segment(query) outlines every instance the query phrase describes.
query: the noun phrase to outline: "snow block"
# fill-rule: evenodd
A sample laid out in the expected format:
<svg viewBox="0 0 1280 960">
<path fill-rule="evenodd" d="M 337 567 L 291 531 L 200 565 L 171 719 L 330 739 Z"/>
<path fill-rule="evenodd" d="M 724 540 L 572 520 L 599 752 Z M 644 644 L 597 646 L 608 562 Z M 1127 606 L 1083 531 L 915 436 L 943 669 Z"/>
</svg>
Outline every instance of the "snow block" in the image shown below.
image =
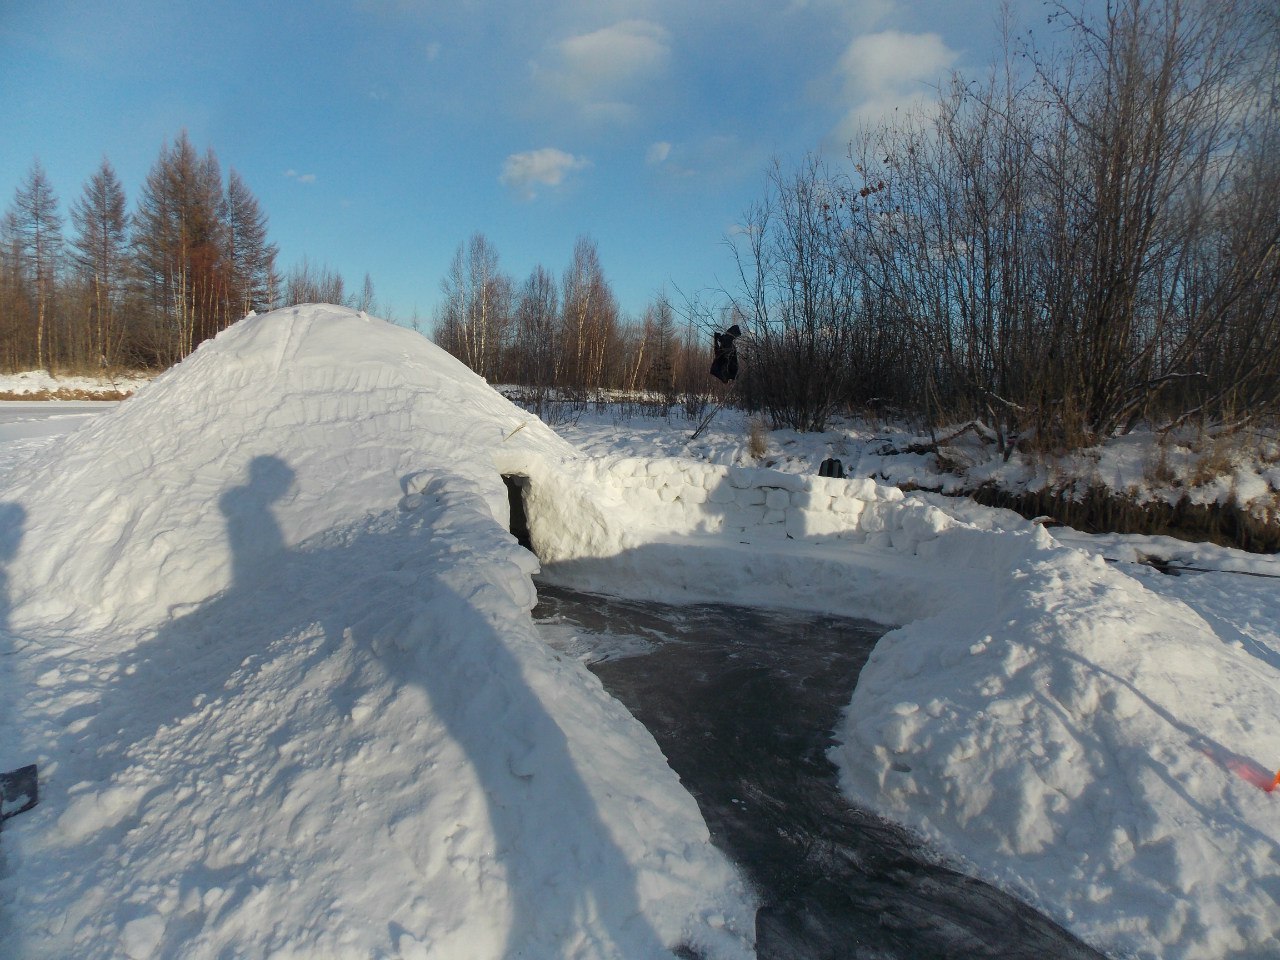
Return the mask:
<svg viewBox="0 0 1280 960">
<path fill-rule="evenodd" d="M 727 485 L 719 485 L 709 490 L 707 500 L 710 504 L 724 505 L 734 502 L 735 498 L 735 492 L 733 488 Z"/>
<path fill-rule="evenodd" d="M 880 499 L 877 492 L 877 486 L 874 481 L 865 478 L 845 481 L 845 495 L 849 497 L 864 501 L 874 501 Z"/>
<path fill-rule="evenodd" d="M 878 503 L 871 502 L 867 504 L 858 518 L 859 529 L 869 534 L 875 534 L 888 530 L 890 525 L 885 507 Z"/>
<path fill-rule="evenodd" d="M 902 528 L 917 541 L 932 540 L 955 523 L 948 516 L 936 507 L 912 503 L 905 505 L 901 512 L 901 520 Z"/>
<path fill-rule="evenodd" d="M 856 523 L 865 506 L 865 501 L 846 497 L 833 499 L 831 506 L 832 511 L 839 515 L 846 517 L 852 525 Z"/>
<path fill-rule="evenodd" d="M 764 502 L 767 508 L 774 510 L 785 509 L 791 505 L 791 496 L 786 490 L 775 488 L 769 488 L 765 490 Z"/>
</svg>

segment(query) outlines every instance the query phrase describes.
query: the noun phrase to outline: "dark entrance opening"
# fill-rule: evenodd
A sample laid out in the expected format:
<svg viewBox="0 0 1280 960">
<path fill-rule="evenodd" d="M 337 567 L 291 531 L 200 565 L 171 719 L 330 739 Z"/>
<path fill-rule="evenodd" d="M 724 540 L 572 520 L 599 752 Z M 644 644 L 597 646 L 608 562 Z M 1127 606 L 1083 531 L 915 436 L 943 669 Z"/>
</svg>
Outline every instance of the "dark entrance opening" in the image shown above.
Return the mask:
<svg viewBox="0 0 1280 960">
<path fill-rule="evenodd" d="M 509 529 L 521 546 L 533 552 L 525 505 L 524 494 L 529 485 L 529 477 L 521 475 L 503 475 L 502 478 L 507 490 L 510 512 L 510 524 Z"/>
</svg>

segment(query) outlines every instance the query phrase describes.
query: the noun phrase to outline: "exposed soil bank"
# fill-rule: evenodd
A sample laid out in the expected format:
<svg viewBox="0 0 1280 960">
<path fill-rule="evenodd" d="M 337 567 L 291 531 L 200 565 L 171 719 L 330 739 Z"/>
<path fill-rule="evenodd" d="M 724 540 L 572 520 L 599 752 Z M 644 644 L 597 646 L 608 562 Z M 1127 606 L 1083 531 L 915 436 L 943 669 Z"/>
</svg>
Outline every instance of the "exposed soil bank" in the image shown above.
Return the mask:
<svg viewBox="0 0 1280 960">
<path fill-rule="evenodd" d="M 1246 512 L 1234 503 L 1194 504 L 1185 496 L 1176 503 L 1156 502 L 1139 502 L 1099 486 L 1089 487 L 1081 498 L 1069 490 L 1012 493 L 988 483 L 967 495 L 979 504 L 1010 509 L 1029 519 L 1047 516 L 1060 523 L 1088 533 L 1107 533 L 1163 535 L 1191 541 L 1205 541 L 1258 553 L 1280 552 L 1280 518 L 1263 520 Z"/>
<path fill-rule="evenodd" d="M 133 390 L 104 389 L 96 390 L 62 388 L 57 390 L 39 390 L 21 393 L 0 391 L 0 401 L 48 401 L 52 400 L 65 401 L 75 400 L 80 401 L 122 401 L 132 396 Z"/>
</svg>

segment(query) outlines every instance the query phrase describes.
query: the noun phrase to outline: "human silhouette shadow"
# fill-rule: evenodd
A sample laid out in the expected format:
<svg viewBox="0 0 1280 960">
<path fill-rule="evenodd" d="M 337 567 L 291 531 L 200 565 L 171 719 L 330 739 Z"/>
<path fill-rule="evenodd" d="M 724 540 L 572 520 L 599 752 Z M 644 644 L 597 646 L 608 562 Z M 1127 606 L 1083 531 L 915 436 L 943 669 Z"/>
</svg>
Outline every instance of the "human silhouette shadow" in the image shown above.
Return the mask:
<svg viewBox="0 0 1280 960">
<path fill-rule="evenodd" d="M 225 891 L 224 915 L 258 892 L 252 864 L 278 859 L 270 848 L 293 830 L 284 819 L 300 780 L 313 775 L 317 757 L 288 759 L 287 749 L 298 742 L 320 743 L 328 764 L 353 743 L 352 714 L 361 698 L 416 686 L 423 693 L 439 735 L 424 747 L 429 754 L 448 740 L 464 755 L 482 792 L 492 847 L 480 856 L 499 862 L 511 912 L 503 957 L 532 956 L 550 941 L 579 937 L 609 955 L 647 960 L 673 956 L 640 910 L 635 871 L 603 822 L 562 730 L 525 677 L 525 667 L 489 611 L 474 598 L 493 588 L 480 576 L 490 552 L 518 548 L 475 498 L 453 502 L 424 497 L 416 510 L 389 511 L 288 549 L 272 510 L 293 484 L 294 471 L 278 457 L 257 457 L 247 466 L 248 480 L 219 497 L 232 553 L 232 582 L 225 592 L 168 622 L 130 653 L 84 726 L 67 717 L 59 751 L 76 759 L 71 779 L 107 781 L 198 747 L 186 762 L 222 774 L 227 787 L 197 793 L 150 833 L 188 852 L 165 861 L 169 884 L 185 894 L 215 888 Z M 333 871 L 403 868 L 402 848 L 422 838 L 421 860 L 432 860 L 440 831 L 434 827 L 398 840 L 384 865 L 359 845 L 375 837 L 358 797 L 378 785 L 355 782 L 311 800 L 322 826 L 308 842 L 337 850 Z M 111 853 L 119 834 L 107 829 L 55 854 L 67 863 L 48 867 L 88 892 L 120 881 Z M 254 849 L 243 867 L 221 865 L 209 849 L 230 836 Z M 153 955 L 179 957 L 196 929 L 171 924 Z M 185 770 L 138 778 L 151 785 L 135 804 L 140 811 Z M 116 924 L 123 927 L 145 907 L 121 891 Z M 218 756 L 219 716 L 238 727 L 225 758 Z M 437 882 L 439 875 L 409 871 L 399 878 L 406 888 Z M 391 951 L 412 919 L 387 916 Z M 416 793 L 397 809 L 406 820 L 420 815 L 426 804 Z M 134 856 L 169 856 L 161 839 L 146 839 L 152 846 Z M 273 923 L 304 915 L 283 899 Z M 278 705 L 249 692 L 281 690 Z M 244 946 L 228 941 L 217 949 L 233 953 Z M 449 535 L 461 516 L 469 531 Z M 290 695 L 306 684 L 307 699 Z"/>
<path fill-rule="evenodd" d="M 228 490 L 219 498 L 219 507 L 225 518 L 228 542 L 232 560 L 232 589 L 245 588 L 269 572 L 285 553 L 284 537 L 270 510 L 271 505 L 284 497 L 294 483 L 294 471 L 280 457 L 261 455 L 251 459 L 248 469 L 249 477 L 245 484 Z"/>
</svg>

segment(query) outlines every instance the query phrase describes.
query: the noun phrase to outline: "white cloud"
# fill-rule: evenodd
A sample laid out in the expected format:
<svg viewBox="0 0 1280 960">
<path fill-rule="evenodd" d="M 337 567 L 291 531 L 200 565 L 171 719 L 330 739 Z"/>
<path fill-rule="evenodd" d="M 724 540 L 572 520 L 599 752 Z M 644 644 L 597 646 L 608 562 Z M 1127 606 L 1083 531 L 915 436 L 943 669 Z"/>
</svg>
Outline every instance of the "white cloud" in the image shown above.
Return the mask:
<svg viewBox="0 0 1280 960">
<path fill-rule="evenodd" d="M 288 178 L 304 184 L 310 184 L 316 182 L 316 175 L 313 173 L 299 173 L 293 169 L 285 170 L 284 176 Z"/>
<path fill-rule="evenodd" d="M 855 86 L 864 90 L 882 90 L 902 87 L 919 80 L 932 78 L 951 66 L 958 54 L 947 47 L 940 35 L 935 33 L 909 34 L 891 30 L 863 35 L 854 39 L 840 59 L 840 69 Z"/>
<path fill-rule="evenodd" d="M 841 57 L 836 70 L 843 82 L 843 91 L 846 102 L 851 104 L 837 131 L 843 139 L 850 139 L 862 124 L 873 123 L 897 110 L 902 111 L 923 106 L 932 99 L 935 87 L 957 60 L 959 54 L 947 46 L 940 35 L 933 33 L 911 34 L 893 30 L 856 36 Z"/>
<path fill-rule="evenodd" d="M 553 89 L 570 102 L 575 103 L 588 119 L 625 122 L 633 116 L 635 95 L 665 73 L 671 61 L 671 51 L 667 29 L 654 21 L 629 19 L 595 31 L 571 36 L 555 44 L 552 67 L 544 74 Z M 541 68 L 535 65 L 535 72 L 542 73 Z"/>
<path fill-rule="evenodd" d="M 651 143 L 646 152 L 646 164 L 653 166 L 659 165 L 666 161 L 671 152 L 672 144 L 664 141 Z"/>
<path fill-rule="evenodd" d="M 553 147 L 546 147 L 541 149 L 512 154 L 505 159 L 499 180 L 502 184 L 515 190 L 525 199 L 532 199 L 536 194 L 535 188 L 539 186 L 555 187 L 560 185 L 569 173 L 588 167 L 589 161 Z"/>
<path fill-rule="evenodd" d="M 593 32 L 571 37 L 561 42 L 559 46 L 570 80 L 586 89 L 602 86 L 624 85 L 664 70 L 671 55 L 666 30 L 654 21 L 628 20 Z"/>
</svg>

